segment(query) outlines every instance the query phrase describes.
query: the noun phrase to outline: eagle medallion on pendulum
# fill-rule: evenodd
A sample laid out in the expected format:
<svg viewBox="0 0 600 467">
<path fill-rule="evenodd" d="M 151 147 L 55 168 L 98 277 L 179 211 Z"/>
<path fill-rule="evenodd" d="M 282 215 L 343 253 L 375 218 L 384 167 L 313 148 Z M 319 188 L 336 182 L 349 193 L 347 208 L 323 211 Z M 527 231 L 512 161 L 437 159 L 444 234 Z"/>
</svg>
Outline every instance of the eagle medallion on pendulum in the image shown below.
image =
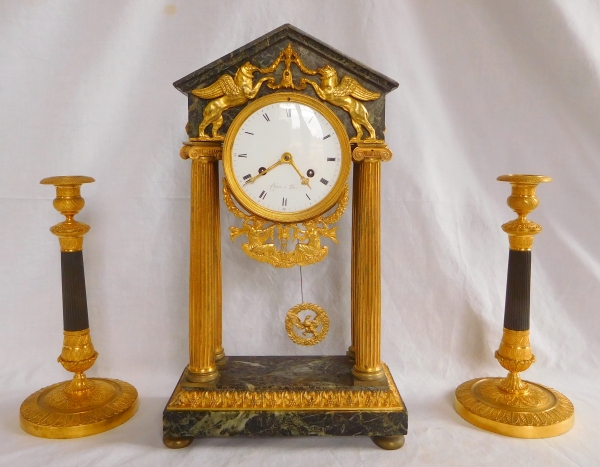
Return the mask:
<svg viewBox="0 0 600 467">
<path fill-rule="evenodd" d="M 287 313 L 285 321 L 286 331 L 290 339 L 296 344 L 304 346 L 312 346 L 317 344 L 325 338 L 329 329 L 329 319 L 325 310 L 321 307 L 315 304 L 303 302 L 291 308 Z"/>
</svg>

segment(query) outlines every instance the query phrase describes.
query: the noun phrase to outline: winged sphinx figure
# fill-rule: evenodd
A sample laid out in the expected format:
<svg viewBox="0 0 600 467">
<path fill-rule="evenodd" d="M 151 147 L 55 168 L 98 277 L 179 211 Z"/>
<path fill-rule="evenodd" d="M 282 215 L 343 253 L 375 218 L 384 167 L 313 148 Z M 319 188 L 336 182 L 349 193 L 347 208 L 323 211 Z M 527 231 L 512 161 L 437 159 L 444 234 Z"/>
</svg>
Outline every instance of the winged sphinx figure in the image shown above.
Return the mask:
<svg viewBox="0 0 600 467">
<path fill-rule="evenodd" d="M 214 99 L 207 104 L 203 112 L 203 119 L 199 126 L 199 139 L 204 139 L 221 140 L 225 138 L 218 132 L 223 123 L 222 113 L 229 108 L 242 105 L 257 95 L 264 81 L 274 81 L 274 77 L 263 77 L 254 86 L 253 81 L 253 74 L 260 69 L 249 62 L 239 67 L 233 79 L 229 74 L 222 75 L 212 84 L 204 88 L 193 90 L 192 94 L 203 99 Z M 212 123 L 212 138 L 204 133 L 206 129 Z"/>
<path fill-rule="evenodd" d="M 339 83 L 336 70 L 328 64 L 316 70 L 321 76 L 321 82 L 320 86 L 316 83 L 306 78 L 301 78 L 300 84 L 306 83 L 311 84 L 317 95 L 323 100 L 333 105 L 340 107 L 349 113 L 351 118 L 352 124 L 356 131 L 356 137 L 352 138 L 351 142 L 361 141 L 363 134 L 362 126 L 364 126 L 370 134 L 368 140 L 377 141 L 375 130 L 368 119 L 368 112 L 364 105 L 357 100 L 368 101 L 380 98 L 380 93 L 370 91 L 361 86 L 356 80 L 348 76 L 344 76 Z"/>
</svg>

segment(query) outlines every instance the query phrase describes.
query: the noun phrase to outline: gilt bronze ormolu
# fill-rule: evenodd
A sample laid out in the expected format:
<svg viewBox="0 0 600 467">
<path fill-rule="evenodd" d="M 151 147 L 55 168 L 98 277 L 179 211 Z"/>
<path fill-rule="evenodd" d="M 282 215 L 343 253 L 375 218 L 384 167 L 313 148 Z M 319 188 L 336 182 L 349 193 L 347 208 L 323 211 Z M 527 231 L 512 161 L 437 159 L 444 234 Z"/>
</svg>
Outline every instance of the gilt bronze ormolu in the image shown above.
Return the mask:
<svg viewBox="0 0 600 467">
<path fill-rule="evenodd" d="M 55 185 L 57 194 L 52 205 L 65 216 L 66 220 L 52 227 L 50 232 L 59 237 L 61 255 L 64 341 L 58 361 L 68 371 L 75 373 L 73 379 L 44 388 L 29 396 L 22 404 L 20 410 L 20 425 L 27 433 L 44 438 L 74 438 L 92 435 L 109 430 L 129 420 L 137 412 L 138 398 L 136 389 L 124 381 L 101 378 L 87 378 L 84 372 L 92 366 L 98 356 L 91 341 L 89 325 L 82 250 L 83 246 L 83 236 L 90 230 L 89 226 L 73 218 L 84 207 L 85 201 L 80 195 L 80 188 L 83 183 L 95 182 L 93 178 L 82 176 L 60 176 L 43 179 L 40 183 Z"/>
<path fill-rule="evenodd" d="M 535 175 L 502 175 L 497 180 L 511 182 L 512 194 L 507 200 L 508 205 L 517 213 L 518 218 L 503 225 L 503 229 L 509 236 L 509 254 L 503 335 L 495 357 L 508 374 L 505 378 L 478 378 L 463 383 L 456 389 L 454 406 L 459 415 L 471 424 L 492 432 L 519 438 L 542 438 L 560 435 L 571 429 L 574 422 L 574 409 L 572 403 L 562 394 L 550 388 L 534 383 L 521 380 L 520 373 L 528 369 L 535 360 L 530 347 L 529 334 L 531 265 L 531 250 L 534 238 L 543 229 L 538 224 L 526 219 L 526 215 L 537 207 L 539 202 L 535 192 L 538 184 L 551 181 L 550 177 Z"/>
<path fill-rule="evenodd" d="M 166 446 L 177 449 L 188 446 L 195 437 L 236 436 L 370 436 L 380 448 L 400 449 L 407 431 L 407 411 L 381 355 L 381 262 L 380 219 L 381 165 L 391 159 L 392 154 L 385 142 L 385 96 L 399 84 L 363 65 L 290 25 L 284 25 L 177 81 L 174 86 L 188 96 L 188 137 L 179 155 L 191 161 L 190 273 L 189 288 L 189 362 L 163 412 L 163 439 Z M 300 96 L 317 102 L 321 113 L 333 113 L 330 123 L 338 119 L 348 138 L 343 147 L 351 150 L 354 181 L 352 232 L 351 305 L 348 315 L 351 329 L 349 356 L 285 357 L 280 356 L 246 357 L 224 356 L 222 341 L 219 166 L 222 162 L 226 177 L 232 149 L 221 145 L 237 132 L 248 108 L 259 99 L 282 97 L 285 91 L 288 102 L 300 102 Z M 325 218 L 325 211 L 314 213 L 311 237 L 295 222 L 282 220 L 278 244 L 265 232 L 264 217 L 257 206 L 245 213 L 235 206 L 230 186 L 223 185 L 223 200 L 231 213 L 244 221 L 243 228 L 232 227 L 232 240 L 241 232 L 248 232 L 248 248 L 257 256 L 277 258 L 277 247 L 283 242 L 287 249 L 290 230 L 304 238 L 293 248 L 304 249 L 303 255 L 279 256 L 294 262 L 264 261 L 276 267 L 292 267 L 317 256 L 315 219 L 322 215 L 326 225 L 319 223 L 317 227 L 333 231 L 328 224 L 336 221 L 349 199 L 348 190 L 341 194 L 335 211 Z M 243 277 L 226 277 L 223 282 L 242 281 Z M 305 177 L 297 170 L 302 183 Z M 247 176 L 254 181 L 258 174 Z M 318 342 L 310 338 L 305 344 Z"/>
</svg>

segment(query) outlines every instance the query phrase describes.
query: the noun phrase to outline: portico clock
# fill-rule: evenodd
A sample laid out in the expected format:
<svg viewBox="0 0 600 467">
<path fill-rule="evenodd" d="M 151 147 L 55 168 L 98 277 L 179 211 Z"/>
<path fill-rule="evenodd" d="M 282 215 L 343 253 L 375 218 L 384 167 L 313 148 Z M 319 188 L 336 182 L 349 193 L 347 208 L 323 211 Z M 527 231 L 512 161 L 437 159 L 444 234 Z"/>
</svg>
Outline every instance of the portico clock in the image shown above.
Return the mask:
<svg viewBox="0 0 600 467">
<path fill-rule="evenodd" d="M 179 155 L 192 160 L 189 310 L 189 361 L 163 413 L 163 441 L 170 448 L 189 446 L 194 437 L 221 436 L 369 435 L 381 447 L 394 450 L 402 446 L 407 429 L 407 411 L 390 373 L 381 359 L 381 297 L 380 192 L 381 164 L 393 156 L 384 141 L 385 119 L 385 95 L 399 85 L 290 25 L 283 26 L 174 83 L 188 98 L 187 140 Z M 351 298 L 349 347 L 345 355 L 323 356 L 300 356 L 225 357 L 222 338 L 222 289 L 220 219 L 220 193 L 228 211 L 230 240 L 244 238 L 240 249 L 251 258 L 277 268 L 304 267 L 326 259 L 331 242 L 338 243 L 335 225 L 350 202 L 348 181 L 352 170 L 352 232 L 350 284 L 335 293 L 349 293 Z M 326 336 L 330 321 L 325 310 L 316 304 L 302 302 L 288 310 L 284 328 L 293 342 L 300 345 L 316 345 Z M 262 315 L 274 316 L 283 310 L 261 310 Z M 222 160 L 224 176 L 219 187 L 219 166 Z M 245 278 L 228 278 L 228 286 Z"/>
</svg>

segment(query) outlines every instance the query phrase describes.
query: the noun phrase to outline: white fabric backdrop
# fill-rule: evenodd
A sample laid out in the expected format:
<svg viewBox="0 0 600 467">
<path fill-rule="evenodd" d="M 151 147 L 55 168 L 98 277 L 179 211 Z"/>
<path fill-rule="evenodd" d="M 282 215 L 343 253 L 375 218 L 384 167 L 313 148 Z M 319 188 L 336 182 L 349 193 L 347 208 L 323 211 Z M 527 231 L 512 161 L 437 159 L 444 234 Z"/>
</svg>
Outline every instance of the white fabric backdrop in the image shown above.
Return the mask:
<svg viewBox="0 0 600 467">
<path fill-rule="evenodd" d="M 599 388 L 600 219 L 600 4 L 591 0 L 517 1 L 216 1 L 84 1 L 4 0 L 0 4 L 0 351 L 0 464 L 25 466 L 204 465 L 452 465 L 593 466 L 599 461 Z M 382 184 L 383 357 L 390 367 L 409 410 L 409 432 L 403 450 L 383 452 L 367 439 L 322 438 L 294 439 L 199 439 L 187 450 L 169 451 L 161 442 L 161 412 L 187 360 L 187 286 L 189 239 L 189 163 L 177 155 L 185 136 L 186 100 L 170 83 L 286 22 L 290 23 L 401 83 L 387 98 L 387 141 L 395 156 L 385 167 Z M 548 440 L 517 440 L 475 429 L 455 414 L 452 403 L 455 386 L 472 377 L 504 374 L 492 355 L 501 338 L 508 243 L 499 225 L 515 217 L 505 203 L 510 187 L 494 180 L 503 173 L 539 173 L 552 176 L 555 182 L 539 187 L 540 207 L 529 217 L 544 226 L 533 247 L 532 344 L 537 361 L 524 377 L 560 390 L 576 404 L 576 425 L 570 433 Z M 135 385 L 141 396 L 140 412 L 122 427 L 94 437 L 65 441 L 39 440 L 19 430 L 18 406 L 32 391 L 70 377 L 55 361 L 62 344 L 59 242 L 47 230 L 62 218 L 51 206 L 55 189 L 37 184 L 45 176 L 82 173 L 96 178 L 96 183 L 82 187 L 87 206 L 77 218 L 92 225 L 84 250 L 92 338 L 101 356 L 88 375 L 121 378 Z M 342 354 L 349 344 L 349 214 L 340 222 L 340 241 L 324 263 L 304 269 L 304 297 L 329 309 L 332 322 L 328 339 L 311 350 L 299 349 L 286 338 L 282 320 L 287 309 L 300 301 L 298 269 L 278 271 L 248 259 L 227 237 L 226 228 L 236 222 L 223 206 L 224 344 L 227 354 Z"/>
</svg>

